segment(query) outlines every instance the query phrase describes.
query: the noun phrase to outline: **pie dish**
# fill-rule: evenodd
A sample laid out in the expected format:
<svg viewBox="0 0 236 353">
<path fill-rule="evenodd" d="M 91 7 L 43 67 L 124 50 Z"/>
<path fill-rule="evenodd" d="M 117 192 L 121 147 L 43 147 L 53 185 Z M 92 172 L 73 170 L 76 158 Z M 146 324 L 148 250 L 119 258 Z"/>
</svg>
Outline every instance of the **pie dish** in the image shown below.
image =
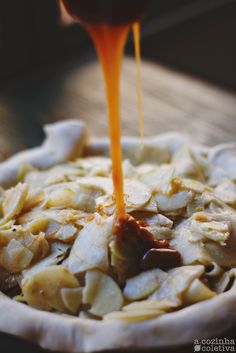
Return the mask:
<svg viewBox="0 0 236 353">
<path fill-rule="evenodd" d="M 110 349 L 168 347 L 179 344 L 192 343 L 194 339 L 217 336 L 236 324 L 236 148 L 236 144 L 225 144 L 211 148 L 192 143 L 183 135 L 172 133 L 147 138 L 141 148 L 138 138 L 125 138 L 123 142 L 124 161 L 123 165 L 126 212 L 130 215 L 125 222 L 120 235 L 114 234 L 114 226 L 117 222 L 111 175 L 111 162 L 109 158 L 109 144 L 107 139 L 89 140 L 85 125 L 78 121 L 64 121 L 45 127 L 47 138 L 41 147 L 23 152 L 0 164 L 1 202 L 0 237 L 0 331 L 8 333 L 30 340 L 48 350 L 70 352 L 89 352 Z"/>
</svg>

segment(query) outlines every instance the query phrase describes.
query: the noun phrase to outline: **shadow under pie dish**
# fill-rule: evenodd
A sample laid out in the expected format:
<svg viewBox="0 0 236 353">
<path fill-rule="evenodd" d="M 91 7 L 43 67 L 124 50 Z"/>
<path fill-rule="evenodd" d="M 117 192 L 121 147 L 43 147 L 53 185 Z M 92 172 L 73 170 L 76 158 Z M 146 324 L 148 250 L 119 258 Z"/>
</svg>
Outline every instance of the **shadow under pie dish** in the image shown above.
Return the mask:
<svg viewBox="0 0 236 353">
<path fill-rule="evenodd" d="M 107 139 L 89 140 L 85 126 L 77 121 L 65 121 L 46 127 L 47 138 L 40 148 L 23 152 L 0 164 L 1 200 L 0 243 L 0 330 L 32 341 L 49 350 L 69 352 L 89 352 L 109 349 L 169 347 L 179 344 L 192 343 L 194 339 L 217 336 L 236 324 L 236 209 L 236 146 L 231 143 L 210 148 L 191 143 L 186 137 L 173 133 L 147 138 L 143 149 L 139 149 L 139 138 L 125 138 L 123 142 L 124 162 L 123 162 L 126 211 L 129 217 L 119 238 L 113 231 L 116 221 L 108 143 Z"/>
</svg>

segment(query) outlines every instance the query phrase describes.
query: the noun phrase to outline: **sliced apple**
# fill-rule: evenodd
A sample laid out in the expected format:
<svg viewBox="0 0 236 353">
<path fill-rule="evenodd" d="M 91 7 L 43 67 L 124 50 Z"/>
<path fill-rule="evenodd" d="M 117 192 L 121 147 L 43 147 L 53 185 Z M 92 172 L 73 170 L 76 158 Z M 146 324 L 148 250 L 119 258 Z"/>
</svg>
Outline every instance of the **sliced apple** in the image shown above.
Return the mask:
<svg viewBox="0 0 236 353">
<path fill-rule="evenodd" d="M 57 189 L 50 194 L 48 199 L 47 206 L 49 208 L 53 207 L 60 208 L 66 208 L 71 206 L 73 202 L 73 200 L 75 196 L 75 192 L 73 191 L 69 188 L 63 187 L 65 188 L 61 188 Z"/>
<path fill-rule="evenodd" d="M 167 212 L 181 209 L 187 206 L 187 205 L 191 200 L 193 197 L 193 193 L 188 191 L 184 190 L 186 191 L 181 191 L 177 193 L 172 195 L 162 194 L 156 194 L 155 197 L 157 204 L 158 209 L 163 212 Z"/>
<path fill-rule="evenodd" d="M 129 312 L 133 312 L 143 310 L 155 310 L 168 311 L 173 309 L 182 304 L 180 300 L 172 301 L 174 300 L 167 300 L 163 299 L 161 300 L 146 300 L 134 302 L 127 305 L 122 308 L 122 311 Z"/>
<path fill-rule="evenodd" d="M 74 238 L 76 237 L 78 230 L 75 226 L 71 224 L 66 224 L 58 227 L 57 229 L 56 222 L 54 222 L 55 226 L 55 232 L 54 232 L 49 235 L 47 235 L 47 239 L 56 240 L 60 241 L 65 243 L 73 241 Z M 52 228 L 51 229 L 52 231 Z"/>
<path fill-rule="evenodd" d="M 121 320 L 125 321 L 129 323 L 134 323 L 136 322 L 150 320 L 160 316 L 164 314 L 166 312 L 159 310 L 139 310 L 135 311 L 129 312 L 118 311 L 112 312 L 104 316 L 104 320 Z"/>
<path fill-rule="evenodd" d="M 199 279 L 195 279 L 191 284 L 188 289 L 186 293 L 184 295 L 184 303 L 191 304 L 192 304 L 209 299 L 213 298 L 217 294 L 214 292 L 209 288 L 201 281 Z"/>
<path fill-rule="evenodd" d="M 14 239 L 12 239 L 7 246 L 2 248 L 0 252 L 0 265 L 9 272 L 11 273 L 15 273 L 19 272 L 23 270 L 29 266 L 33 258 L 34 254 L 28 249 L 18 241 Z"/>
<path fill-rule="evenodd" d="M 29 185 L 20 183 L 15 186 L 15 187 L 11 188 L 5 192 L 3 199 L 2 205 L 3 215 L 4 217 L 1 223 L 4 222 L 4 223 L 20 213 L 26 201 L 28 193 L 28 186 Z"/>
<path fill-rule="evenodd" d="M 66 308 L 73 314 L 77 314 L 82 303 L 82 288 L 62 288 L 61 290 L 61 294 L 62 300 Z"/>
<path fill-rule="evenodd" d="M 65 258 L 69 248 L 69 245 L 60 243 L 58 242 L 54 242 L 51 246 L 50 253 L 49 255 L 32 266 L 28 268 L 22 272 L 23 276 L 23 278 L 29 278 L 37 273 L 41 272 L 42 271 L 51 266 L 56 265 L 62 261 Z"/>
<path fill-rule="evenodd" d="M 95 270 L 93 271 L 89 271 L 86 273 L 85 280 L 86 285 L 83 292 L 83 303 L 91 305 L 89 312 L 97 316 L 102 317 L 108 313 L 120 309 L 123 303 L 123 298 L 121 290 L 114 280 L 110 277 L 99 271 Z"/>
<path fill-rule="evenodd" d="M 126 299 L 131 300 L 139 300 L 145 298 L 153 293 L 160 286 L 164 279 L 168 277 L 167 273 L 159 269 L 155 269 L 153 270 L 147 271 L 127 280 L 124 289 L 124 295 Z"/>
<path fill-rule="evenodd" d="M 22 283 L 22 292 L 26 301 L 29 305 L 38 309 L 50 311 L 52 310 L 56 310 L 60 312 L 67 312 L 67 309 L 62 299 L 61 294 L 61 288 L 77 288 L 80 286 L 78 281 L 72 273 L 66 268 L 60 265 L 49 267 L 42 271 L 26 279 Z"/>
<path fill-rule="evenodd" d="M 108 238 L 112 235 L 113 227 L 113 223 L 114 217 L 103 217 L 98 214 L 94 214 L 94 218 L 89 222 L 85 226 L 81 231 L 79 235 L 75 241 L 73 246 L 68 260 L 69 268 L 72 272 L 77 274 L 88 270 L 96 268 L 101 270 L 105 272 L 108 270 Z"/>
</svg>

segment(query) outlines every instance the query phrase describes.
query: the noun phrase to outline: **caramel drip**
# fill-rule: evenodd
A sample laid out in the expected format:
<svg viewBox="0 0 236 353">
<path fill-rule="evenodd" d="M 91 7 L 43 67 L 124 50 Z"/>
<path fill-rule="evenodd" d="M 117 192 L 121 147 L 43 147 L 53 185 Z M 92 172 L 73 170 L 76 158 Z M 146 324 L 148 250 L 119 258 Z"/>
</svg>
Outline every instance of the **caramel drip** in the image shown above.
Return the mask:
<svg viewBox="0 0 236 353">
<path fill-rule="evenodd" d="M 135 48 L 136 67 L 136 71 L 137 91 L 137 98 L 138 108 L 139 118 L 140 130 L 141 142 L 143 148 L 144 132 L 144 121 L 143 112 L 142 91 L 142 85 L 141 64 L 141 58 L 140 37 L 140 23 L 136 21 L 133 25 L 134 46 Z"/>
<path fill-rule="evenodd" d="M 124 218 L 125 214 L 124 194 L 123 183 L 122 159 L 121 138 L 120 107 L 120 78 L 121 64 L 125 45 L 130 28 L 129 25 L 112 26 L 106 25 L 100 25 L 86 24 L 85 27 L 92 38 L 94 43 L 102 66 L 105 84 L 107 101 L 111 147 L 112 171 L 113 182 L 117 208 L 118 218 Z"/>
</svg>

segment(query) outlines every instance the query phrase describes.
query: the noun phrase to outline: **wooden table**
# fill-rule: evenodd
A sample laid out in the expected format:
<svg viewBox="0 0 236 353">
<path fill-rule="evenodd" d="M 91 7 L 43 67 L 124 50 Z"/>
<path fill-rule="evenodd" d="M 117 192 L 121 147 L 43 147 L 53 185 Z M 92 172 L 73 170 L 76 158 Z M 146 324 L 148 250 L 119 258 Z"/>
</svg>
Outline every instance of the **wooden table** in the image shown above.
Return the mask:
<svg viewBox="0 0 236 353">
<path fill-rule="evenodd" d="M 89 56 L 88 60 L 78 60 L 62 67 L 56 67 L 9 84 L 0 90 L 0 159 L 23 148 L 33 146 L 41 142 L 43 135 L 41 127 L 43 123 L 64 119 L 78 118 L 86 122 L 91 133 L 97 136 L 103 136 L 108 134 L 105 100 L 102 77 L 99 65 L 93 57 Z M 188 134 L 198 141 L 211 145 L 222 142 L 234 141 L 236 129 L 236 94 L 227 92 L 187 76 L 169 70 L 156 64 L 148 62 L 143 62 L 142 70 L 143 78 L 143 99 L 145 123 L 145 134 L 150 135 L 172 130 Z M 132 58 L 126 58 L 123 63 L 122 80 L 122 126 L 124 135 L 139 135 L 139 129 L 136 94 L 135 66 Z"/>
<path fill-rule="evenodd" d="M 32 76 L 7 85 L 0 91 L 0 159 L 20 149 L 38 144 L 43 138 L 41 124 L 66 118 L 77 118 L 85 121 L 93 135 L 100 136 L 107 135 L 108 131 L 103 85 L 100 69 L 96 61 L 91 59 L 88 63 L 85 59 L 84 63 L 79 60 L 62 68 L 57 67 L 49 72 L 45 71 Z M 144 62 L 142 67 L 143 77 L 143 94 L 145 125 L 145 134 L 150 135 L 172 130 L 189 134 L 195 140 L 212 145 L 217 143 L 235 140 L 236 126 L 236 95 L 222 90 L 178 73 L 172 72 L 156 64 Z M 123 65 L 122 86 L 122 126 L 124 135 L 139 135 L 139 128 L 136 98 L 135 67 L 132 59 L 126 58 Z M 28 346 L 12 338 L 0 336 L 0 352 L 16 353 L 36 353 L 39 351 L 34 347 Z M 193 352 L 193 346 L 164 352 L 174 353 Z M 236 331 L 234 330 L 223 337 L 233 337 Z"/>
</svg>

